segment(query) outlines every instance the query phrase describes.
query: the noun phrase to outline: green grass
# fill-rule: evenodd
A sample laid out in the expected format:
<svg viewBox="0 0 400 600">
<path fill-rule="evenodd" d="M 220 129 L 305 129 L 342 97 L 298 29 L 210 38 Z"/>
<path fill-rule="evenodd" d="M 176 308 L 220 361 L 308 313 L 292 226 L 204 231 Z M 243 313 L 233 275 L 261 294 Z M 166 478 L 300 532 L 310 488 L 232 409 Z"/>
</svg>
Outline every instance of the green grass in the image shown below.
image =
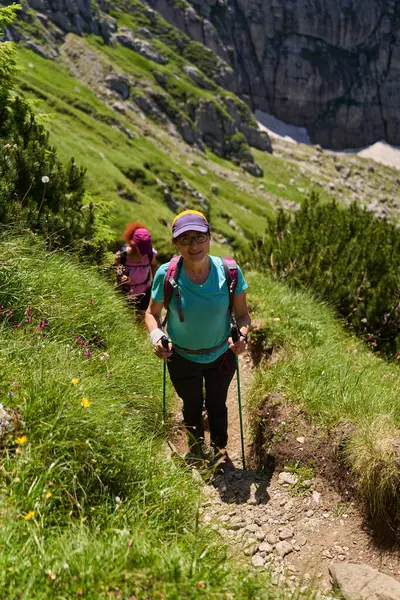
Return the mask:
<svg viewBox="0 0 400 600">
<path fill-rule="evenodd" d="M 128 220 L 142 220 L 152 232 L 157 248 L 165 258 L 173 252 L 169 241 L 169 224 L 174 216 L 164 201 L 163 186 L 155 183 L 156 178 L 167 184 L 176 200 L 195 205 L 197 201 L 182 190 L 171 188 L 171 168 L 206 198 L 210 205 L 211 226 L 215 232 L 223 235 L 234 249 L 246 249 L 250 234 L 262 235 L 267 225 L 267 216 L 273 212 L 273 205 L 285 198 L 302 203 L 303 195 L 296 187 L 301 184 L 306 189 L 310 186 L 307 178 L 298 179 L 295 186 L 289 180 L 299 172 L 295 164 L 288 165 L 284 159 L 253 150 L 256 160 L 264 170 L 264 178 L 255 178 L 243 173 L 230 161 L 217 156 L 208 150 L 202 155 L 193 152 L 186 146 L 167 135 L 163 127 L 142 118 L 128 107 L 124 116 L 112 110 L 86 84 L 72 76 L 63 64 L 44 59 L 28 50 L 18 47 L 18 63 L 22 68 L 18 80 L 18 87 L 26 97 L 39 100 L 36 111 L 53 116 L 49 126 L 51 141 L 56 145 L 61 160 L 66 161 L 72 156 L 87 169 L 87 186 L 92 194 L 104 197 L 111 207 L 111 226 L 118 240 Z M 178 109 L 181 99 L 200 98 L 215 101 L 215 93 L 195 87 L 183 71 L 184 59 L 168 48 L 169 65 L 158 65 L 121 46 L 108 47 L 96 35 L 78 39 L 70 35 L 66 44 L 79 44 L 80 52 L 88 51 L 95 52 L 99 62 L 156 91 L 162 90 L 154 80 L 154 71 L 160 71 L 167 77 L 170 100 Z M 146 165 L 152 165 L 147 173 L 154 183 L 143 185 L 129 179 L 126 174 L 129 169 L 146 169 Z M 231 254 L 232 250 L 225 244 L 216 243 L 212 251 L 217 254 Z M 123 15 L 127 25 L 134 26 L 139 13 Z M 130 129 L 134 137 L 130 140 L 118 127 Z M 213 183 L 219 186 L 219 195 L 210 193 Z M 221 94 L 232 97 L 229 93 L 219 90 Z M 205 171 L 205 175 L 199 172 L 200 167 Z"/>
<path fill-rule="evenodd" d="M 11 600 L 58 599 L 81 597 L 90 599 L 128 598 L 193 599 L 197 598 L 283 600 L 289 596 L 283 586 L 279 591 L 270 584 L 266 573 L 255 576 L 244 560 L 229 556 L 229 550 L 211 528 L 199 525 L 198 512 L 201 490 L 188 471 L 164 454 L 165 431 L 161 424 L 162 399 L 162 364 L 154 356 L 141 327 L 135 324 L 130 312 L 109 284 L 90 268 L 61 253 L 47 254 L 37 238 L 1 235 L 2 267 L 0 271 L 0 301 L 3 307 L 0 323 L 0 390 L 3 406 L 14 414 L 18 424 L 11 434 L 1 439 L 0 462 L 0 506 L 2 525 L 0 529 L 0 597 Z M 87 398 L 91 404 L 82 407 L 82 398 Z M 38 325 L 45 320 L 48 324 L 39 331 Z M 311 599 L 311 593 L 298 596 Z M 9 307 L 13 315 L 4 314 Z M 77 337 L 84 340 L 85 349 Z"/>
<path fill-rule="evenodd" d="M 139 186 L 128 179 L 125 174 L 128 169 L 143 168 L 145 164 L 153 165 L 155 170 L 149 174 L 169 184 L 171 169 L 175 170 L 195 189 L 202 193 L 210 203 L 213 229 L 225 235 L 239 247 L 247 242 L 241 233 L 255 231 L 261 235 L 266 225 L 265 214 L 270 214 L 272 209 L 268 200 L 257 195 L 257 186 L 262 182 L 248 176 L 245 180 L 250 192 L 242 190 L 223 173 L 239 172 L 228 160 L 220 159 L 208 151 L 203 159 L 196 154 L 189 155 L 169 137 L 159 135 L 160 130 L 150 123 L 145 125 L 151 135 L 143 135 L 143 122 L 135 115 L 131 114 L 132 122 L 120 116 L 102 103 L 88 87 L 74 78 L 59 64 L 44 59 L 27 50 L 18 48 L 18 62 L 22 69 L 19 79 L 19 85 L 25 96 L 40 98 L 38 110 L 53 116 L 49 125 L 51 141 L 56 145 L 60 158 L 66 162 L 72 154 L 78 163 L 87 168 L 87 187 L 93 194 L 103 196 L 112 206 L 111 225 L 118 238 L 128 220 L 143 220 L 153 233 L 158 248 L 169 254 L 171 249 L 166 243 L 170 232 L 163 223 L 172 221 L 173 215 L 163 200 L 163 188 L 157 185 Z M 120 131 L 114 127 L 114 123 L 120 123 L 129 128 L 136 135 L 131 141 Z M 121 188 L 137 200 L 132 202 L 119 196 Z M 218 183 L 220 193 L 217 197 L 211 193 L 212 183 Z M 216 253 L 229 253 L 226 247 L 215 245 Z M 228 224 L 230 217 L 237 224 L 238 230 Z M 200 174 L 199 168 L 206 170 L 206 176 Z M 224 178 L 217 173 L 216 169 L 221 169 Z"/>
<path fill-rule="evenodd" d="M 334 427 L 343 422 L 350 423 L 352 433 L 346 449 L 347 460 L 362 494 L 373 512 L 398 511 L 400 498 L 397 485 L 400 474 L 398 463 L 398 444 L 400 425 L 400 406 L 398 400 L 398 391 L 400 387 L 400 372 L 397 365 L 389 363 L 372 354 L 364 345 L 346 332 L 330 309 L 303 293 L 297 293 L 265 275 L 251 274 L 248 278 L 250 286 L 253 311 L 263 322 L 263 335 L 268 340 L 268 344 L 281 349 L 282 357 L 277 363 L 258 372 L 253 388 L 250 414 L 255 415 L 268 392 L 282 392 L 287 402 L 295 402 L 323 427 Z"/>
</svg>

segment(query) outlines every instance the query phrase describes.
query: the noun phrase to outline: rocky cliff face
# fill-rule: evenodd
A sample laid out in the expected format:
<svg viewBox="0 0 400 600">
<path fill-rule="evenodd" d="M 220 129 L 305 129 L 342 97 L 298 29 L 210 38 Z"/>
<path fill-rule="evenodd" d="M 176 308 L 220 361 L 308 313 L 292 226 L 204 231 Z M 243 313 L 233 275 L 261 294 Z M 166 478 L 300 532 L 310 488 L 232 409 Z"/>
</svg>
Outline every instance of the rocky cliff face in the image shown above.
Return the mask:
<svg viewBox="0 0 400 600">
<path fill-rule="evenodd" d="M 124 6 L 113 6 L 115 18 L 109 15 L 111 6 L 104 0 L 36 0 L 26 0 L 17 25 L 7 32 L 8 39 L 20 41 L 43 57 L 59 61 L 79 80 L 88 85 L 98 97 L 117 113 L 140 112 L 143 119 L 147 117 L 174 135 L 180 135 L 184 141 L 203 153 L 206 146 L 221 157 L 230 160 L 254 176 L 262 176 L 263 171 L 255 161 L 250 146 L 266 152 L 273 152 L 268 134 L 259 130 L 247 104 L 225 90 L 233 79 L 233 72 L 226 62 L 167 23 L 149 5 L 133 1 Z M 100 35 L 110 47 L 122 46 L 132 52 L 132 66 L 123 67 L 88 47 L 83 39 L 69 35 L 71 32 L 80 36 L 85 33 Z M 125 12 L 131 14 L 130 28 L 120 24 L 118 20 Z M 144 59 L 138 73 L 136 68 L 134 55 L 139 55 Z M 132 135 L 129 128 L 114 125 L 131 139 Z"/>
<path fill-rule="evenodd" d="M 336 149 L 361 146 L 383 139 L 394 145 L 400 145 L 400 6 L 398 0 L 189 0 L 147 0 L 147 5 L 172 25 L 211 50 L 217 61 L 213 73 L 206 72 L 208 78 L 241 96 L 251 108 L 264 110 L 289 123 L 306 127 L 313 142 Z M 29 0 L 26 6 L 34 11 L 26 11 L 25 18 L 29 20 L 34 12 L 52 38 L 62 37 L 66 32 L 99 34 L 108 42 L 115 40 L 116 22 L 109 14 L 109 8 L 115 8 L 105 0 Z M 118 10 L 136 11 L 133 0 L 115 0 Z M 198 66 L 194 57 L 187 57 Z"/>
<path fill-rule="evenodd" d="M 172 0 L 148 0 L 152 7 L 163 15 L 165 19 L 179 27 L 194 39 L 200 41 L 213 50 L 232 67 L 234 75 L 230 87 L 248 101 L 252 107 L 270 112 L 287 122 L 306 127 L 312 140 L 316 143 L 333 148 L 361 146 L 383 138 L 392 144 L 400 144 L 400 8 L 397 0 L 228 0 L 191 0 L 192 6 L 185 9 L 174 6 Z"/>
</svg>

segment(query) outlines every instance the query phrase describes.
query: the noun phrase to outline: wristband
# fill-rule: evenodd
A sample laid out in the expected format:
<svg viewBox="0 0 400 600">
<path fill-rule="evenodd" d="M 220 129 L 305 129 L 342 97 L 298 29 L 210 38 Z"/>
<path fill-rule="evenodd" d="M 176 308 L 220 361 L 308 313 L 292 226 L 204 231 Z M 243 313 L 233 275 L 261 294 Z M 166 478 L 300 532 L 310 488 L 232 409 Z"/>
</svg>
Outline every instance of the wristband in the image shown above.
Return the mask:
<svg viewBox="0 0 400 600">
<path fill-rule="evenodd" d="M 165 338 L 165 333 L 159 328 L 157 328 L 150 332 L 149 336 L 154 347 L 164 336 Z"/>
</svg>

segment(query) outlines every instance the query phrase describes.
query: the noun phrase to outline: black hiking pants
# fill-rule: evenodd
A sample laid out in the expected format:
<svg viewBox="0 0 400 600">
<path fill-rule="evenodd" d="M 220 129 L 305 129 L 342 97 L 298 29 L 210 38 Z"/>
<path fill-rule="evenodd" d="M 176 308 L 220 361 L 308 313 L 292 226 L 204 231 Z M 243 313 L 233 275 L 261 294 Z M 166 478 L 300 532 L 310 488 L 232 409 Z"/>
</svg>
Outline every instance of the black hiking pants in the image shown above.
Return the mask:
<svg viewBox="0 0 400 600">
<path fill-rule="evenodd" d="M 205 404 L 209 422 L 211 443 L 214 447 L 225 448 L 228 440 L 227 427 L 227 411 L 226 402 L 228 389 L 236 368 L 236 359 L 234 353 L 228 349 L 223 355 L 213 362 L 209 363 L 198 363 L 187 359 L 174 352 L 167 362 L 170 377 L 176 391 L 183 403 L 183 419 L 189 435 L 189 448 L 197 453 L 204 439 L 204 429 L 202 417 L 203 405 Z M 205 389 L 205 399 L 203 393 L 203 380 Z"/>
</svg>

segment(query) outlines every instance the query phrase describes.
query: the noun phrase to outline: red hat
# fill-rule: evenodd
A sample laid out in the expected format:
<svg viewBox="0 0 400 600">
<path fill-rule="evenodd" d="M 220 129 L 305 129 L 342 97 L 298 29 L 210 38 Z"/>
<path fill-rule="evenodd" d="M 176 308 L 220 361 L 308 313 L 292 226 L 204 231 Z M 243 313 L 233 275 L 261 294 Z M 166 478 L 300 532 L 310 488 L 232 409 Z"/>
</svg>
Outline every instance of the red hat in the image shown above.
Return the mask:
<svg viewBox="0 0 400 600">
<path fill-rule="evenodd" d="M 136 245 L 138 250 L 143 256 L 152 254 L 152 245 L 151 234 L 147 229 L 143 228 L 139 228 L 135 230 L 135 231 L 132 237 L 132 241 L 134 241 Z"/>
</svg>

